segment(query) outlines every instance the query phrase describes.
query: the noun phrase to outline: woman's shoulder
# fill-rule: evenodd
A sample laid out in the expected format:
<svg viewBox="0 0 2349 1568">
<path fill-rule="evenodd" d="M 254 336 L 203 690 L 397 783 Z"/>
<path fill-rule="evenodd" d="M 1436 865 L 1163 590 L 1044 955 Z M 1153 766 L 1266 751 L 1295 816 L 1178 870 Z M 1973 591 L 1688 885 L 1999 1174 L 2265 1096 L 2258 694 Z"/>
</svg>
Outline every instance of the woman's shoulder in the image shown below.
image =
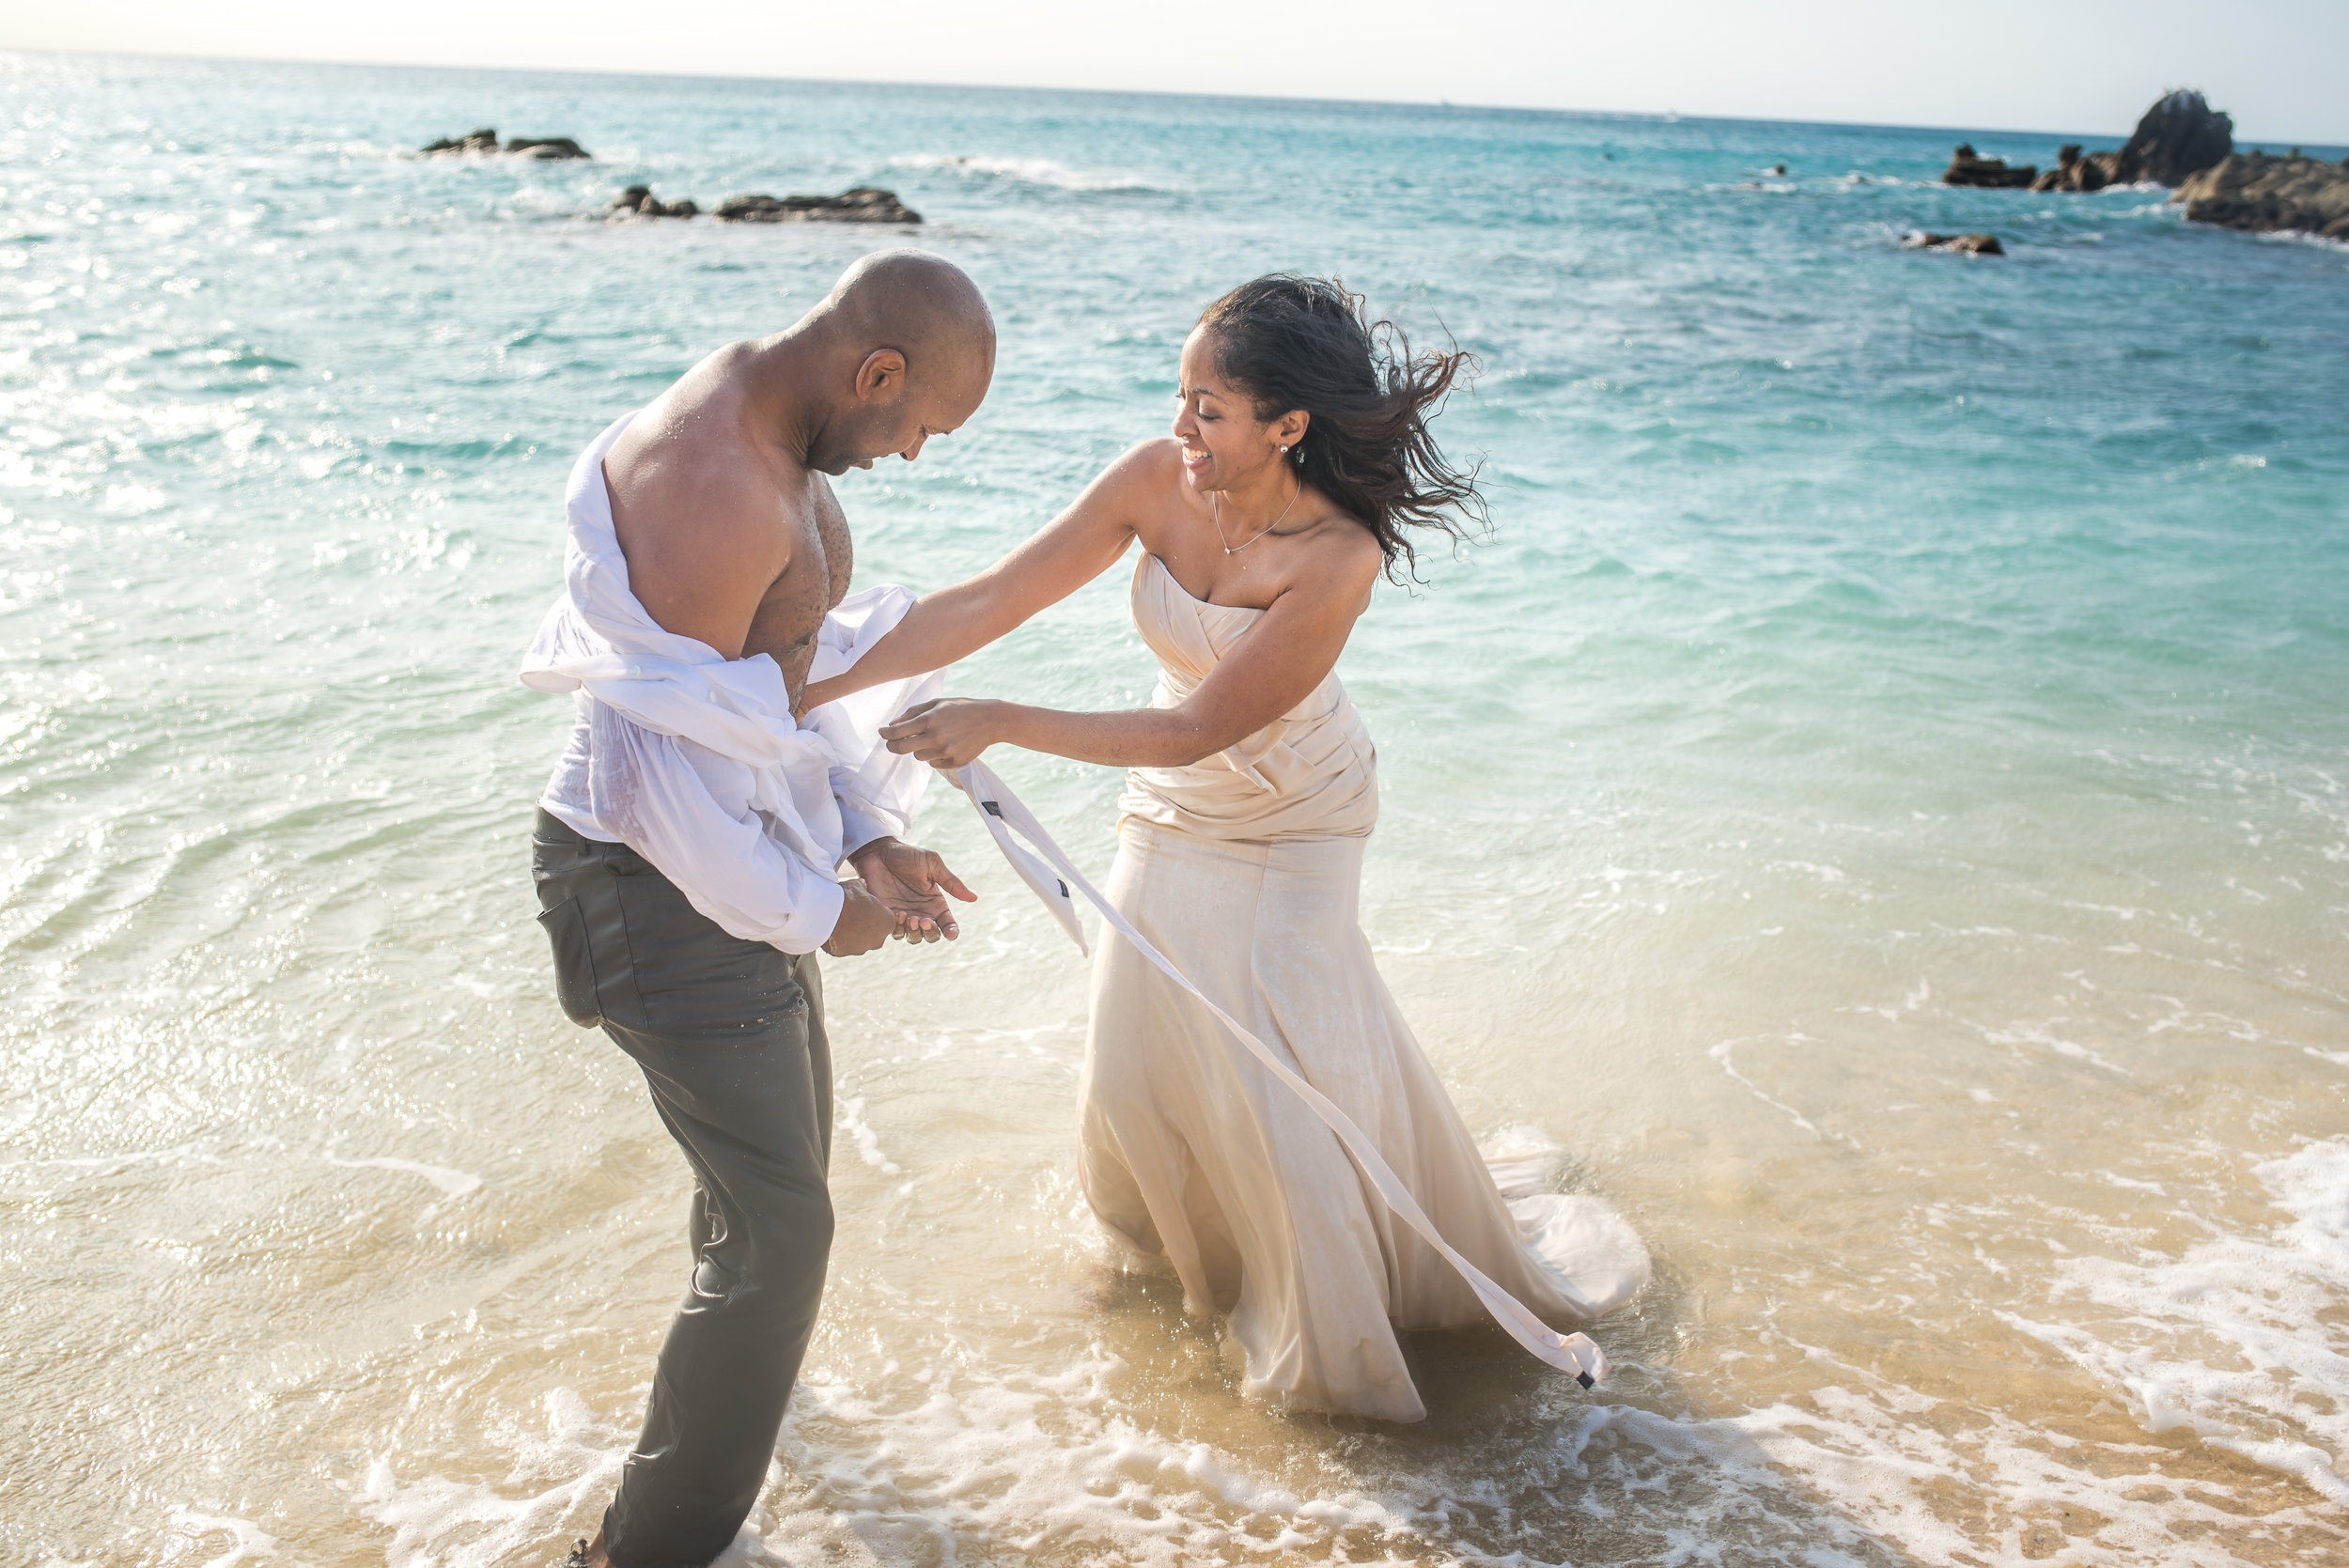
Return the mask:
<svg viewBox="0 0 2349 1568">
<path fill-rule="evenodd" d="M 1319 569 L 1330 572 L 1349 586 L 1365 586 L 1385 567 L 1386 558 L 1382 546 L 1368 525 L 1336 504 L 1327 502 L 1325 513 L 1312 523 L 1300 542 L 1308 546 Z"/>
<path fill-rule="evenodd" d="M 1161 485 L 1181 475 L 1180 442 L 1173 436 L 1159 436 L 1138 442 L 1111 462 L 1103 471 L 1101 479 L 1122 485 Z"/>
</svg>

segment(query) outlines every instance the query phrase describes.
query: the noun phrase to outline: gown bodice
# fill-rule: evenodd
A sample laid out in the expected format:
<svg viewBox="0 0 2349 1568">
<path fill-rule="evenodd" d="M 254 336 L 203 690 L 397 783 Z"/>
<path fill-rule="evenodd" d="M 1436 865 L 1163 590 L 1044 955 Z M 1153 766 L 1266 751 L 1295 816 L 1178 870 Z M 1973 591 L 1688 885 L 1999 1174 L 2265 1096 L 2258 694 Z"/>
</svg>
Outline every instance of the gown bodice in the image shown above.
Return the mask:
<svg viewBox="0 0 2349 1568">
<path fill-rule="evenodd" d="M 1375 747 L 1361 717 L 1333 670 L 1300 703 L 1237 744 L 1184 768 L 1134 768 L 1120 803 L 1122 814 L 1207 838 L 1257 840 L 1365 836 L 1375 826 L 1377 808 Z M 1156 556 L 1144 551 L 1137 565 L 1129 598 L 1136 626 L 1161 669 L 1150 706 L 1169 708 L 1186 698 L 1260 621 L 1264 611 L 1203 602 L 1185 590 Z"/>
</svg>

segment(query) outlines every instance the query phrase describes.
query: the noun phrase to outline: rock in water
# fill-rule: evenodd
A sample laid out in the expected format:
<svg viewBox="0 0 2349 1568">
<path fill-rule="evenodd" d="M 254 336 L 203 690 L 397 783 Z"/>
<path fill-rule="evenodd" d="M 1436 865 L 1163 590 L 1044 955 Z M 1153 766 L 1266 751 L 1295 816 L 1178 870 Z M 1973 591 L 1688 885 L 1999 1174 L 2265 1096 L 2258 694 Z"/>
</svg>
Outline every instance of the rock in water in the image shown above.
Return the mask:
<svg viewBox="0 0 2349 1568">
<path fill-rule="evenodd" d="M 592 156 L 574 140 L 568 137 L 536 138 L 514 137 L 506 144 L 504 150 L 509 153 L 523 154 L 538 159 L 549 160 L 588 159 Z"/>
<path fill-rule="evenodd" d="M 2231 154 L 2232 123 L 2230 116 L 2211 110 L 2201 92 L 2181 89 L 2166 95 L 2149 109 L 2116 159 L 2115 180 L 2123 183 L 2148 180 L 2174 187 L 2200 171 L 2215 166 Z"/>
<path fill-rule="evenodd" d="M 920 215 L 899 202 L 894 193 L 873 187 L 857 187 L 835 196 L 795 195 L 779 198 L 760 194 L 728 197 L 716 208 L 714 216 L 723 221 L 758 223 L 821 221 L 877 224 L 917 225 L 923 222 Z"/>
<path fill-rule="evenodd" d="M 2349 241 L 2349 162 L 2337 165 L 2311 158 L 2281 158 L 2252 151 L 2230 154 L 2219 163 L 2185 179 L 2170 199 L 2183 204 L 2187 220 L 2254 231 L 2298 231 Z"/>
<path fill-rule="evenodd" d="M 493 152 L 499 149 L 497 132 L 492 128 L 481 128 L 474 131 L 461 137 L 438 139 L 420 149 L 424 154 L 434 154 L 451 152 Z"/>
<path fill-rule="evenodd" d="M 2010 166 L 2001 159 L 1981 158 L 1969 144 L 1960 144 L 1955 149 L 1940 183 L 1952 186 L 1988 188 L 2019 188 L 2030 186 L 2038 173 L 2035 165 Z"/>
<path fill-rule="evenodd" d="M 491 153 L 501 151 L 526 155 L 542 159 L 586 159 L 592 156 L 575 141 L 567 137 L 542 138 L 515 137 L 501 148 L 497 133 L 493 128 L 479 128 L 459 138 L 441 138 L 419 149 L 424 153 L 474 152 Z"/>
<path fill-rule="evenodd" d="M 691 218 L 698 214 L 698 205 L 689 198 L 666 204 L 654 197 L 648 185 L 631 185 L 608 205 L 607 212 L 614 214 L 625 212 L 646 218 Z"/>
<path fill-rule="evenodd" d="M 1971 233 L 1957 235 L 1919 232 L 1906 237 L 1904 243 L 1913 248 L 1943 249 L 1958 254 L 1987 256 L 2004 256 L 2003 246 L 1996 236 L 1986 233 Z"/>
<path fill-rule="evenodd" d="M 2068 144 L 2060 149 L 2057 167 L 2042 173 L 2030 187 L 2035 192 L 2050 191 L 2086 193 L 2099 190 L 2113 182 L 2113 172 L 2119 156 L 2117 152 L 2107 151 L 2082 156 L 2080 144 Z"/>
</svg>

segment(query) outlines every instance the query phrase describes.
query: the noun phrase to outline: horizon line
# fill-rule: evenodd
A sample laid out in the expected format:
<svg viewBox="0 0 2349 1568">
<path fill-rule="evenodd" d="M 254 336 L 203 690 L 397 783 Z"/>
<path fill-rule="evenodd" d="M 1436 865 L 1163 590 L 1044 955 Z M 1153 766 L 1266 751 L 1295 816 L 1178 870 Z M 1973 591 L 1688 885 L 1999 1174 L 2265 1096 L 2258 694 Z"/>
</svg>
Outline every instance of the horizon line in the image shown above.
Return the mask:
<svg viewBox="0 0 2349 1568">
<path fill-rule="evenodd" d="M 1742 125 L 1818 125 L 1858 130 L 1927 131 L 2064 138 L 2115 135 L 2124 143 L 2130 133 L 1831 118 L 1786 119 L 1686 111 L 1587 109 L 1434 99 L 1366 99 L 1333 96 L 1243 94 L 1190 89 L 1097 87 L 937 80 L 792 76 L 710 70 L 646 71 L 597 67 L 550 67 L 319 58 L 307 56 L 250 56 L 163 52 L 59 50 L 0 44 L 0 54 L 26 56 L 132 61 L 183 61 L 219 65 L 295 66 L 334 69 L 472 72 L 518 76 L 594 77 L 646 81 L 673 80 L 833 86 L 943 87 L 960 90 L 1061 94 L 1066 96 L 1138 97 L 1254 103 L 1461 110 L 1584 118 L 1621 118 L 1670 122 L 1693 120 Z M 2254 147 L 2288 146 L 2332 147 L 2338 144 L 2268 138 L 2237 145 Z"/>
</svg>

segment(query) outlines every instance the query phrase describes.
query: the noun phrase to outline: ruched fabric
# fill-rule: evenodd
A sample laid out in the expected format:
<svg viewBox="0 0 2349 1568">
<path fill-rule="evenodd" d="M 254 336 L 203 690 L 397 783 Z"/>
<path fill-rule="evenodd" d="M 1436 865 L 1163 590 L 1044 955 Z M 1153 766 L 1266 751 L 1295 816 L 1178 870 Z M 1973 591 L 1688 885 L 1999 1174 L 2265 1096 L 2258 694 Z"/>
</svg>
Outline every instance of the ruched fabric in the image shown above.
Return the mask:
<svg viewBox="0 0 2349 1568">
<path fill-rule="evenodd" d="M 1190 768 L 1133 769 L 1119 805 L 1123 815 L 1208 839 L 1362 837 L 1370 833 L 1377 820 L 1376 752 L 1366 727 L 1333 671 L 1295 708 L 1238 744 Z M 1154 555 L 1144 554 L 1138 565 L 1129 598 L 1137 627 L 1161 666 L 1151 706 L 1164 708 L 1181 702 L 1255 625 L 1260 611 L 1202 603 L 1190 596 Z"/>
</svg>

